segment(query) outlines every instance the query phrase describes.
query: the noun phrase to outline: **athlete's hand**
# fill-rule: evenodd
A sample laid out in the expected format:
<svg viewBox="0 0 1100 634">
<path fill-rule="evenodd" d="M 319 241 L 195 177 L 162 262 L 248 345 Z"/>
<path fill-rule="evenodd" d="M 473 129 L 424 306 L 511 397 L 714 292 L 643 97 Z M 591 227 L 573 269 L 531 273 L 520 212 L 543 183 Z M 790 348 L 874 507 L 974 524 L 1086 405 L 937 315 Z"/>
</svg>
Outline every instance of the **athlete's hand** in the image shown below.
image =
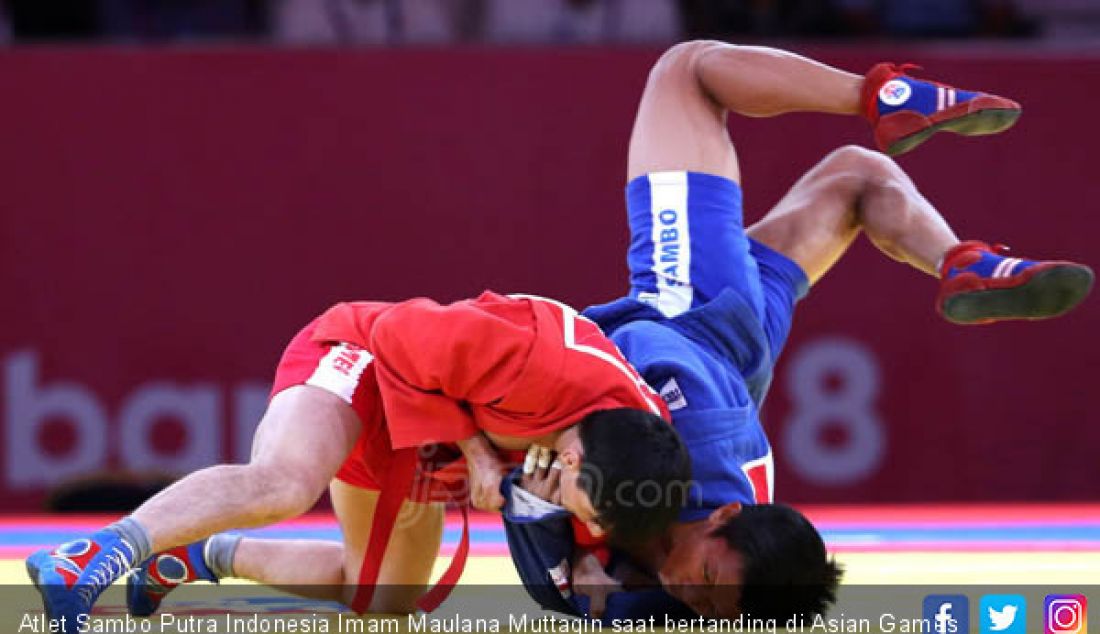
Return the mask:
<svg viewBox="0 0 1100 634">
<path fill-rule="evenodd" d="M 598 619 L 602 617 L 606 609 L 607 600 L 610 595 L 623 589 L 621 584 L 605 572 L 603 566 L 595 555 L 588 553 L 584 553 L 574 561 L 573 572 L 573 591 L 589 598 L 589 616 Z"/>
<path fill-rule="evenodd" d="M 485 461 L 480 463 L 468 462 L 469 470 L 470 496 L 472 505 L 478 510 L 487 511 L 500 511 L 506 501 L 499 491 L 503 479 L 502 464 L 497 458 L 492 461 Z"/>
<path fill-rule="evenodd" d="M 523 474 L 520 481 L 520 486 L 530 493 L 555 505 L 560 505 L 561 497 L 559 483 L 560 483 L 561 465 L 557 461 L 553 451 L 546 447 L 532 445 L 529 449 L 523 467 Z"/>
<path fill-rule="evenodd" d="M 494 448 L 481 433 L 457 443 L 467 461 L 471 504 L 477 509 L 485 511 L 499 511 L 506 502 L 500 491 L 504 467 Z"/>
</svg>

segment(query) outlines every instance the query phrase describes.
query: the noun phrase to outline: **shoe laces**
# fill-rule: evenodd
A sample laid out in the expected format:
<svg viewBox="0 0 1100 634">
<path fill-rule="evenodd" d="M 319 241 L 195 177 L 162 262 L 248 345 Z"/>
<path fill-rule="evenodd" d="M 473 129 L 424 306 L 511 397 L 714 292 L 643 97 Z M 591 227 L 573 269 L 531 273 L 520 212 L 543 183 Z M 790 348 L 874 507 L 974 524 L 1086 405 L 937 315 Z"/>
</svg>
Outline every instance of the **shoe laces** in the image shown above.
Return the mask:
<svg viewBox="0 0 1100 634">
<path fill-rule="evenodd" d="M 81 583 L 77 591 L 84 602 L 90 605 L 108 586 L 131 570 L 133 566 L 133 552 L 128 555 L 116 544 L 92 569 L 84 571 L 88 576 L 87 582 Z M 123 539 L 122 544 L 129 546 Z"/>
<path fill-rule="evenodd" d="M 911 63 L 903 63 L 901 64 L 892 64 L 891 66 L 893 71 L 897 73 L 897 76 L 906 75 L 907 71 L 914 70 L 923 70 L 923 67 L 917 64 Z M 925 83 L 949 89 L 959 90 L 954 86 L 930 79 L 920 78 L 912 78 Z"/>
<path fill-rule="evenodd" d="M 946 253 L 939 267 L 941 277 L 948 278 L 952 271 L 960 271 L 971 266 L 980 260 L 982 252 L 1004 257 L 1010 252 L 1010 248 L 1003 244 L 990 244 L 982 241 L 970 240 L 958 244 Z"/>
<path fill-rule="evenodd" d="M 899 75 L 903 75 L 910 70 L 923 70 L 923 67 L 917 64 L 911 63 L 906 62 L 901 64 L 892 64 L 890 65 L 893 72 L 895 72 Z"/>
</svg>

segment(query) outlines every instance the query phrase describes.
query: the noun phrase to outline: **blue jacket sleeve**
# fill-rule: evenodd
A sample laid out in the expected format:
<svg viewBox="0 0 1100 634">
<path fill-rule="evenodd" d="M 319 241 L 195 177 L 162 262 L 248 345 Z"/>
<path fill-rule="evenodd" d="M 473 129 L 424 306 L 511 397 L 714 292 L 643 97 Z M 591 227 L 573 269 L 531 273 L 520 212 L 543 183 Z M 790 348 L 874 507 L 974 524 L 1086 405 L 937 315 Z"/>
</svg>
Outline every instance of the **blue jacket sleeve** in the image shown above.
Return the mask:
<svg viewBox="0 0 1100 634">
<path fill-rule="evenodd" d="M 501 488 L 506 501 L 503 511 L 503 521 L 510 553 L 517 572 L 529 596 L 544 609 L 588 619 L 589 603 L 587 597 L 572 592 L 572 573 L 571 568 L 575 547 L 569 513 L 563 509 L 536 516 L 522 515 L 516 512 L 512 492 L 519 475 L 517 470 L 505 478 Z M 614 619 L 636 619 L 654 616 L 662 620 L 666 615 L 672 618 L 689 618 L 695 615 L 682 604 L 660 589 L 615 592 L 609 597 L 601 622 L 609 627 Z"/>
<path fill-rule="evenodd" d="M 501 490 L 506 502 L 502 513 L 507 541 L 514 566 L 527 592 L 542 608 L 580 617 L 585 615 L 577 603 L 577 597 L 571 592 L 571 564 L 574 548 L 570 514 L 563 509 L 535 517 L 518 514 L 512 493 L 512 489 L 519 476 L 518 469 L 504 479 Z"/>
</svg>

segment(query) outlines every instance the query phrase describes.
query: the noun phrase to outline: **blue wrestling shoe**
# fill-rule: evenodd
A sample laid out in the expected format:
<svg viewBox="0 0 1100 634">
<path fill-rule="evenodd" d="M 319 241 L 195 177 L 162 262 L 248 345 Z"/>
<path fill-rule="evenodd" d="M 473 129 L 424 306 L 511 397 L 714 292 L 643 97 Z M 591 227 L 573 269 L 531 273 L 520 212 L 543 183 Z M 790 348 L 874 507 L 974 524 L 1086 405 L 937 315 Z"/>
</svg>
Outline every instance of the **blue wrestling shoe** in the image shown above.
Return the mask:
<svg viewBox="0 0 1100 634">
<path fill-rule="evenodd" d="M 73 634 L 85 627 L 83 623 L 99 595 L 115 581 L 127 573 L 134 565 L 135 549 L 118 534 L 110 530 L 102 530 L 87 538 L 69 542 L 51 551 L 41 550 L 31 555 L 26 561 L 27 572 L 42 597 L 45 611 L 49 619 L 63 619 L 63 634 Z"/>
<path fill-rule="evenodd" d="M 991 94 L 957 89 L 951 86 L 928 80 L 917 79 L 907 75 L 906 70 L 919 68 L 910 64 L 900 65 L 881 63 L 872 68 L 865 77 L 861 97 L 864 115 L 872 124 L 877 145 L 885 153 L 894 156 L 910 151 L 938 131 L 946 131 L 968 136 L 995 134 L 1006 130 L 1016 122 L 1022 110 L 1017 102 Z"/>
<path fill-rule="evenodd" d="M 1008 257 L 1008 248 L 1001 245 L 991 246 L 979 241 L 966 241 L 946 252 L 940 271 L 941 286 L 937 299 L 937 310 L 949 321 L 960 324 L 980 324 L 1006 320 L 1037 320 L 1060 316 L 1080 304 L 1091 290 L 1094 278 L 1092 270 L 1084 265 L 1063 261 L 1037 261 Z"/>
<path fill-rule="evenodd" d="M 154 614 L 167 594 L 180 585 L 200 580 L 217 582 L 217 578 L 206 564 L 204 551 L 208 540 L 205 540 L 155 555 L 141 564 L 127 579 L 127 606 L 131 616 L 146 617 Z"/>
</svg>

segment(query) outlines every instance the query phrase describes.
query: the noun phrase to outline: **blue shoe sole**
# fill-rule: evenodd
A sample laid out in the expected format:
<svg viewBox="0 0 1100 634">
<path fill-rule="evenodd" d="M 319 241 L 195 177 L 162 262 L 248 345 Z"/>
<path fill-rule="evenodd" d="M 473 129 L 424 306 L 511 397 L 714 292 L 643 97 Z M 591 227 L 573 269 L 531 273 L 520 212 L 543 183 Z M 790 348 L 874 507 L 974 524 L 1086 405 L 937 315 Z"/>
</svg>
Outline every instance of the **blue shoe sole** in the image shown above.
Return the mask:
<svg viewBox="0 0 1100 634">
<path fill-rule="evenodd" d="M 128 576 L 126 591 L 128 612 L 131 616 L 140 617 L 148 617 L 154 614 L 159 607 L 159 602 L 152 604 L 145 592 L 142 584 L 137 581 L 139 577 L 144 578 L 145 574 L 145 570 L 140 570 Z"/>
<path fill-rule="evenodd" d="M 28 576 L 34 585 L 36 590 L 40 595 L 42 599 L 44 611 L 48 619 L 53 620 L 54 616 L 49 600 L 43 591 L 42 584 L 40 580 L 40 566 L 35 560 L 40 558 L 44 555 L 48 557 L 47 551 L 39 551 L 34 553 L 26 559 L 25 564 Z"/>
<path fill-rule="evenodd" d="M 1026 283 L 1013 288 L 984 290 L 960 293 L 946 299 L 943 305 L 943 315 L 949 321 L 959 324 L 983 323 L 989 320 L 1037 320 L 1051 318 L 1065 314 L 1082 302 L 1091 290 L 1094 280 L 1093 272 L 1087 266 L 1072 264 L 1063 264 L 1036 273 Z"/>
<path fill-rule="evenodd" d="M 79 606 L 67 606 L 58 604 L 68 603 L 76 598 L 66 586 L 63 578 L 53 570 L 53 562 L 48 551 L 42 550 L 31 555 L 26 561 L 26 568 L 28 575 L 42 598 L 44 612 L 51 622 L 65 616 L 65 630 L 66 634 L 78 631 L 77 617 L 84 612 Z M 60 593 L 65 593 L 69 595 L 64 597 L 52 596 Z"/>
</svg>

